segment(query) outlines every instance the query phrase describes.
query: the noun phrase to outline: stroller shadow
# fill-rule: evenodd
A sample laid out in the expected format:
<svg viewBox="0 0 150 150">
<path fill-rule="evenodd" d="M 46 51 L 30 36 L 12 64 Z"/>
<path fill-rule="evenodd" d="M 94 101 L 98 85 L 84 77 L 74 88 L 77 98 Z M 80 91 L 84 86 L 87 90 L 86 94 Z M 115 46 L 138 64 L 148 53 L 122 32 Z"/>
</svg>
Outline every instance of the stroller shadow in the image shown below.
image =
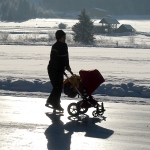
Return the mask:
<svg viewBox="0 0 150 150">
<path fill-rule="evenodd" d="M 71 117 L 67 118 L 71 120 L 72 121 L 65 124 L 65 130 L 69 131 L 70 132 L 85 132 L 85 136 L 87 137 L 98 138 L 105 139 L 111 136 L 114 132 L 113 130 L 107 129 L 99 126 L 95 123 L 99 123 L 107 119 L 105 117 L 101 118 L 89 118 L 88 114 L 83 116 L 83 115 L 79 117 Z"/>
<path fill-rule="evenodd" d="M 89 137 L 106 139 L 107 138 L 111 136 L 114 132 L 112 130 L 101 127 L 95 124 L 102 121 L 106 119 L 104 118 L 89 118 L 89 116 L 87 115 L 83 115 L 76 117 L 69 117 L 67 118 L 71 121 L 65 124 L 61 120 L 61 116 L 64 116 L 61 114 L 54 114 L 46 113 L 47 116 L 51 119 L 52 123 L 46 130 L 45 133 L 45 135 L 48 141 L 47 145 L 47 149 L 50 150 L 57 150 L 61 149 L 66 150 L 70 150 L 71 141 L 71 137 L 74 132 L 85 132 L 85 137 Z M 66 131 L 68 132 L 65 132 Z"/>
</svg>

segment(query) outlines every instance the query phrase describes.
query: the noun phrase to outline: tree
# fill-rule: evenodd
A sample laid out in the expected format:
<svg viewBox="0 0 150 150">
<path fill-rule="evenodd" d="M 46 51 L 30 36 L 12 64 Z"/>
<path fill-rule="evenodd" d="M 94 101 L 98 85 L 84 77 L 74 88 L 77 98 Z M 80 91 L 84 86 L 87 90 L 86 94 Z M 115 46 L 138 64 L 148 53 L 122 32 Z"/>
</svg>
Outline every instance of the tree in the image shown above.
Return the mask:
<svg viewBox="0 0 150 150">
<path fill-rule="evenodd" d="M 36 9 L 34 4 L 32 4 L 31 7 L 30 11 L 31 17 L 32 18 L 36 18 L 37 16 L 37 14 Z"/>
<path fill-rule="evenodd" d="M 75 24 L 72 28 L 72 29 L 74 32 L 73 37 L 74 35 L 74 41 L 79 42 L 85 43 L 90 44 L 88 43 L 93 43 L 94 39 L 94 27 L 93 23 L 90 19 L 90 18 L 87 13 L 85 9 L 82 10 L 80 15 L 78 15 L 79 22 Z"/>
<path fill-rule="evenodd" d="M 31 17 L 30 10 L 31 6 L 28 0 L 20 0 L 18 5 L 18 9 L 17 10 L 18 16 L 17 16 L 19 20 L 24 20 L 25 18 L 25 20 L 30 18 Z"/>
<path fill-rule="evenodd" d="M 8 18 L 8 13 L 10 5 L 9 7 L 9 1 L 6 1 L 2 3 L 1 10 L 1 19 L 4 20 Z"/>
</svg>

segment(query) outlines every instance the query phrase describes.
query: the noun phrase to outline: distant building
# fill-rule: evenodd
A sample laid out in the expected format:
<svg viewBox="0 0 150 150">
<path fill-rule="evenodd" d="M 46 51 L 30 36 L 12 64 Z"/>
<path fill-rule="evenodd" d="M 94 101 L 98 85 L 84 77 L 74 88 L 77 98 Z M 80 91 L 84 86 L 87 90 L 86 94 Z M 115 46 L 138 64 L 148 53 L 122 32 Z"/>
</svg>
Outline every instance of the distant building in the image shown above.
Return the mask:
<svg viewBox="0 0 150 150">
<path fill-rule="evenodd" d="M 107 33 L 116 32 L 117 30 L 117 25 L 120 24 L 116 19 L 110 18 L 104 18 L 98 23 L 101 23 L 102 24 L 101 29 L 102 34 L 103 33 Z"/>
<path fill-rule="evenodd" d="M 98 8 L 93 8 L 89 10 L 89 13 L 90 17 L 99 18 L 105 17 L 109 15 L 109 12 L 106 10 Z"/>
<path fill-rule="evenodd" d="M 119 34 L 120 33 L 129 32 L 135 32 L 135 30 L 131 25 L 127 24 L 122 24 L 118 29 Z"/>
</svg>

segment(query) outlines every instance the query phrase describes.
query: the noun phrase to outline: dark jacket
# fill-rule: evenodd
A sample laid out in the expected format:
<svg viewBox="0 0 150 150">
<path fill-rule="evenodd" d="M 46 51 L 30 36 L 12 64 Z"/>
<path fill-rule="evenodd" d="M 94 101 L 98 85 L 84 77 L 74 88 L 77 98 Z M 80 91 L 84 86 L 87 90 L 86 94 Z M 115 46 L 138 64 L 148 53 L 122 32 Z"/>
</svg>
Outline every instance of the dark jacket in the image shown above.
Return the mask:
<svg viewBox="0 0 150 150">
<path fill-rule="evenodd" d="M 50 55 L 50 59 L 48 67 L 49 70 L 54 70 L 63 72 L 65 70 L 63 69 L 67 69 L 70 68 L 69 63 L 68 48 L 67 44 L 65 43 L 63 43 L 58 41 L 52 46 Z"/>
</svg>

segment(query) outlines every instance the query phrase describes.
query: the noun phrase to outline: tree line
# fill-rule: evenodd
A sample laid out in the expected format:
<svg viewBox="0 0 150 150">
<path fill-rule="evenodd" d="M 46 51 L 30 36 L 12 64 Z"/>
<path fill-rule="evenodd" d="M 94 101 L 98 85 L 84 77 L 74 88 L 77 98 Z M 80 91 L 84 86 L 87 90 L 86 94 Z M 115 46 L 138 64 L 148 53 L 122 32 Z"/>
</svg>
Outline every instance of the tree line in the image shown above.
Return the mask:
<svg viewBox="0 0 150 150">
<path fill-rule="evenodd" d="M 43 4 L 46 9 L 50 9 L 49 8 L 54 10 L 61 11 L 77 10 L 79 11 L 83 9 L 84 8 L 88 9 L 86 10 L 93 8 L 100 8 L 105 9 L 111 13 L 117 15 L 122 15 L 126 14 L 135 15 L 143 15 L 150 14 L 150 8 L 149 10 L 150 0 L 43 0 Z"/>
<path fill-rule="evenodd" d="M 36 6 L 30 2 L 32 0 L 0 0 L 0 20 L 12 21 L 19 20 L 25 20 L 35 18 L 56 18 L 57 16 L 56 12 L 77 11 L 81 11 L 85 7 L 87 11 L 93 8 L 100 8 L 105 9 L 111 13 L 109 14 L 120 15 L 146 15 L 150 14 L 150 8 L 149 10 L 150 0 L 41 0 L 41 4 L 40 6 Z"/>
<path fill-rule="evenodd" d="M 33 4 L 28 0 L 0 0 L 0 20 L 12 21 L 33 19 L 34 18 L 55 18 L 56 16 L 55 12 L 49 9 L 50 10 L 45 10 L 41 7 L 40 6 L 36 6 Z"/>
</svg>

